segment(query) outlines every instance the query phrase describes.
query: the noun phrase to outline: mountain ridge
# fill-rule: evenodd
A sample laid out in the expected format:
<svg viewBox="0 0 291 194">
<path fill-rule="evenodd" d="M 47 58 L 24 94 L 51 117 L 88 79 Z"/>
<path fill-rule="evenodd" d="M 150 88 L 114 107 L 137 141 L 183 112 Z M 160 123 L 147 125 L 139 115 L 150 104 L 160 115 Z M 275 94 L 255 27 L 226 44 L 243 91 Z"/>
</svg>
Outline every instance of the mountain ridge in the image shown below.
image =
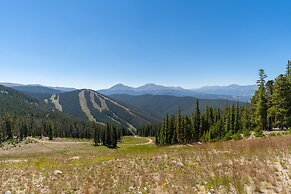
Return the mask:
<svg viewBox="0 0 291 194">
<path fill-rule="evenodd" d="M 89 89 L 74 90 L 76 91 L 62 93 L 50 96 L 50 98 L 44 99 L 50 106 L 56 110 L 64 112 L 74 116 L 79 117 L 101 124 L 112 123 L 119 124 L 133 130 L 143 125 L 152 124 L 148 117 L 144 117 L 142 113 L 130 108 L 125 105 L 115 101 L 109 97 L 103 95 L 93 90 Z"/>
<path fill-rule="evenodd" d="M 163 95 L 152 95 L 148 94 L 137 96 L 125 94 L 116 94 L 109 96 L 114 100 L 137 108 L 138 109 L 143 110 L 148 113 L 153 117 L 159 119 L 157 120 L 162 120 L 166 114 L 170 114 L 169 115 L 177 113 L 180 106 L 183 115 L 191 115 L 195 109 L 196 105 L 197 98 L 188 96 L 184 97 L 171 96 Z M 228 104 L 230 105 L 238 103 L 235 101 L 231 101 L 223 99 L 199 99 L 200 109 L 203 113 L 206 107 L 219 108 L 224 108 Z M 239 106 L 245 104 L 244 102 L 239 102 Z"/>
<path fill-rule="evenodd" d="M 249 102 L 256 89 L 256 85 L 246 85 L 244 86 L 236 84 L 232 84 L 227 86 L 207 86 L 196 89 L 185 89 L 181 87 L 166 86 L 158 85 L 151 83 L 142 86 L 136 87 L 132 87 L 121 84 L 118 84 L 108 89 L 96 90 L 105 95 L 125 94 L 132 95 L 143 95 L 147 94 L 156 95 L 168 95 L 182 97 L 190 96 L 198 98 L 207 99 L 218 99 L 237 100 L 238 95 L 241 101 L 246 101 L 244 102 Z"/>
</svg>

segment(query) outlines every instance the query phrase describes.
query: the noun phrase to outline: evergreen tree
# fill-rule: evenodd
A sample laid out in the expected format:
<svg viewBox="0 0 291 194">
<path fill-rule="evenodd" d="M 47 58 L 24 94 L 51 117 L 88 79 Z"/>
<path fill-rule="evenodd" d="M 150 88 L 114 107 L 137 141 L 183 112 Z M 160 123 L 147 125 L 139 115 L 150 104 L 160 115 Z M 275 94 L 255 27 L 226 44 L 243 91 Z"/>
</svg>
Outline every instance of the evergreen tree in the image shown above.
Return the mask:
<svg viewBox="0 0 291 194">
<path fill-rule="evenodd" d="M 238 101 L 237 100 L 236 109 L 235 116 L 234 129 L 234 133 L 236 133 L 240 131 L 241 129 L 241 120 L 240 109 Z"/>
<path fill-rule="evenodd" d="M 100 141 L 100 135 L 97 125 L 93 125 L 94 133 L 94 146 L 99 146 L 101 142 Z"/>
<path fill-rule="evenodd" d="M 224 109 L 224 134 L 225 134 L 230 131 L 231 124 L 231 120 L 229 119 L 231 118 L 230 114 L 231 116 L 230 112 L 230 108 L 228 104 L 228 103 L 227 101 L 226 107 Z"/>
<path fill-rule="evenodd" d="M 184 131 L 182 127 L 183 127 L 182 124 L 183 120 L 182 122 L 182 117 L 180 107 L 179 107 L 177 120 L 176 125 L 177 125 L 176 129 L 177 139 L 178 143 L 184 143 Z"/>
<path fill-rule="evenodd" d="M 250 134 L 251 126 L 251 118 L 250 120 L 251 114 L 250 107 L 251 106 L 247 105 L 243 107 L 241 113 L 241 117 L 242 129 L 245 136 L 248 136 Z"/>
<path fill-rule="evenodd" d="M 48 125 L 48 134 L 49 140 L 53 140 L 53 130 L 52 125 L 50 122 Z"/>
<path fill-rule="evenodd" d="M 197 142 L 200 140 L 200 136 L 201 138 L 203 131 L 202 133 L 200 126 L 201 128 L 201 118 L 199 105 L 199 101 L 197 98 L 196 103 L 195 112 L 194 116 L 193 127 L 193 134 L 194 132 L 193 137 L 194 135 L 193 140 Z"/>
<path fill-rule="evenodd" d="M 113 126 L 112 127 L 112 140 L 113 138 L 112 143 L 112 148 L 117 148 L 118 139 L 118 135 L 117 128 Z"/>
<path fill-rule="evenodd" d="M 175 121 L 176 119 L 174 115 L 172 115 L 170 119 L 170 123 L 169 125 L 170 131 L 170 135 L 171 139 L 170 144 L 176 144 L 177 142 L 176 126 L 176 122 Z"/>
<path fill-rule="evenodd" d="M 187 115 L 185 118 L 185 129 L 184 127 L 185 131 L 185 137 L 186 143 L 191 143 L 192 141 L 192 134 L 193 136 L 192 131 L 192 125 L 191 121 L 188 117 Z"/>
<path fill-rule="evenodd" d="M 287 79 L 290 79 L 291 77 L 291 61 L 288 60 L 286 71 L 286 75 Z"/>
<path fill-rule="evenodd" d="M 256 110 L 255 114 L 256 120 L 257 125 L 261 127 L 261 129 L 265 130 L 267 126 L 267 103 L 265 87 L 265 80 L 267 76 L 266 75 L 263 69 L 260 69 L 259 72 L 259 79 L 257 82 L 258 86 L 259 86 L 257 103 L 256 106 Z"/>
<path fill-rule="evenodd" d="M 287 97 L 287 102 L 288 106 L 287 113 L 286 118 L 287 116 L 287 127 L 291 129 L 291 61 L 288 60 L 287 68 L 286 73 L 287 82 L 288 86 Z"/>
<path fill-rule="evenodd" d="M 275 118 L 274 112 L 272 110 L 272 105 L 273 107 L 272 100 L 268 100 L 267 105 L 268 109 L 267 114 L 267 128 L 268 130 L 272 130 L 273 126 L 274 126 Z M 267 99 L 272 99 L 274 87 L 274 82 L 273 80 L 269 80 L 266 84 L 266 95 Z"/>
<path fill-rule="evenodd" d="M 14 121 L 11 115 L 7 113 L 5 116 L 4 120 L 5 124 L 6 132 L 6 139 L 8 140 L 13 139 L 13 133 L 15 125 Z"/>
<path fill-rule="evenodd" d="M 275 125 L 280 128 L 283 129 L 285 128 L 283 127 L 287 127 L 288 119 L 288 112 L 289 106 L 288 97 L 289 85 L 287 80 L 285 76 L 281 74 L 280 76 L 276 78 L 274 86 L 274 91 L 272 97 L 272 106 L 270 109 L 271 114 L 274 115 L 275 115 Z"/>
<path fill-rule="evenodd" d="M 235 108 L 234 104 L 233 104 L 230 111 L 230 133 L 233 134 L 234 134 L 235 130 Z"/>
</svg>

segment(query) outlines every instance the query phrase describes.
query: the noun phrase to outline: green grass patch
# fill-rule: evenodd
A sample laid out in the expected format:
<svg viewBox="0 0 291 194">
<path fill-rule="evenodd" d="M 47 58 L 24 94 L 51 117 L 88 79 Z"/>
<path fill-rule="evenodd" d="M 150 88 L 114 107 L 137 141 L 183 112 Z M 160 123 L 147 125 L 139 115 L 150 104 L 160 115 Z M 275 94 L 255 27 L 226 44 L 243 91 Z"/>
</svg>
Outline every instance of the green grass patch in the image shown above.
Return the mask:
<svg viewBox="0 0 291 194">
<path fill-rule="evenodd" d="M 149 140 L 146 138 L 142 137 L 126 136 L 122 138 L 122 140 L 121 144 L 126 144 L 124 145 L 131 144 L 141 144 L 148 143 Z"/>
</svg>

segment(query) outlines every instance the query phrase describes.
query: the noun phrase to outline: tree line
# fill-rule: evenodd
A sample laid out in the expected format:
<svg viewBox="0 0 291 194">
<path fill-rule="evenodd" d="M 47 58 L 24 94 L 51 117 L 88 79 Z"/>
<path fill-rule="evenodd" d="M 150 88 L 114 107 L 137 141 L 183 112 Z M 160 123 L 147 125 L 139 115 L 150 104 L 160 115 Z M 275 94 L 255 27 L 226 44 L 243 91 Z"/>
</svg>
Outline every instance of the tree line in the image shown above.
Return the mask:
<svg viewBox="0 0 291 194">
<path fill-rule="evenodd" d="M 285 130 L 291 127 L 291 62 L 288 61 L 286 72 L 287 73 L 279 75 L 275 80 L 266 81 L 267 76 L 262 68 L 259 71 L 259 78 L 257 82 L 258 88 L 252 98 L 250 103 L 240 106 L 239 103 L 230 105 L 227 103 L 223 109 L 215 109 L 208 106 L 202 114 L 199 107 L 199 100 L 197 100 L 195 109 L 191 115 L 181 115 L 180 107 L 177 115 L 166 115 L 155 134 L 156 134 L 156 142 L 158 145 L 181 144 L 197 142 L 202 141 L 206 142 L 210 141 L 227 140 L 233 139 L 237 140 L 250 135 L 250 131 L 254 131 L 256 136 L 262 136 L 262 130 L 269 130 L 278 129 Z M 147 134 L 149 134 L 155 129 L 146 128 Z"/>
<path fill-rule="evenodd" d="M 18 115 L 17 116 L 12 113 L 6 112 L 0 118 L 0 143 L 7 141 L 16 139 L 21 141 L 28 137 L 47 137 L 51 140 L 56 137 L 65 138 L 79 138 L 94 139 L 94 145 L 98 146 L 103 145 L 108 147 L 113 148 L 117 147 L 117 143 L 123 135 L 128 135 L 128 131 L 126 128 L 122 128 L 118 126 L 114 126 L 109 124 L 103 125 L 98 124 L 81 119 L 68 117 L 64 118 L 49 118 L 49 114 L 48 116 L 43 118 L 39 116 L 22 117 Z"/>
</svg>

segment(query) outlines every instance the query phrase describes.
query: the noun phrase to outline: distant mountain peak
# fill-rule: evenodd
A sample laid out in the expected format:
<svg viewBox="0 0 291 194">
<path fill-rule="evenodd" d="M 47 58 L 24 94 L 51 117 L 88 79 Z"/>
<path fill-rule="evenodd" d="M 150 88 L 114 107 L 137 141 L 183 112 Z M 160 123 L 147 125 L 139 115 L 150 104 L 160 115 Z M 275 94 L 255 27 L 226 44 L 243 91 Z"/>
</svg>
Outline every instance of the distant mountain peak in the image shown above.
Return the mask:
<svg viewBox="0 0 291 194">
<path fill-rule="evenodd" d="M 117 84 L 115 85 L 110 88 L 109 89 L 109 90 L 116 91 L 130 91 L 134 89 L 134 88 L 121 84 Z"/>
<path fill-rule="evenodd" d="M 107 95 L 119 94 L 140 95 L 150 94 L 153 95 L 158 95 L 181 96 L 192 96 L 197 98 L 212 99 L 224 99 L 235 100 L 238 95 L 242 101 L 249 101 L 251 97 L 254 93 L 256 89 L 256 85 L 248 85 L 242 86 L 237 84 L 233 84 L 226 86 L 206 86 L 201 88 L 195 89 L 185 89 L 181 87 L 166 86 L 158 85 L 154 83 L 149 83 L 142 86 L 136 88 L 123 85 L 124 84 L 118 84 L 108 89 L 99 90 L 100 93 Z"/>
</svg>

